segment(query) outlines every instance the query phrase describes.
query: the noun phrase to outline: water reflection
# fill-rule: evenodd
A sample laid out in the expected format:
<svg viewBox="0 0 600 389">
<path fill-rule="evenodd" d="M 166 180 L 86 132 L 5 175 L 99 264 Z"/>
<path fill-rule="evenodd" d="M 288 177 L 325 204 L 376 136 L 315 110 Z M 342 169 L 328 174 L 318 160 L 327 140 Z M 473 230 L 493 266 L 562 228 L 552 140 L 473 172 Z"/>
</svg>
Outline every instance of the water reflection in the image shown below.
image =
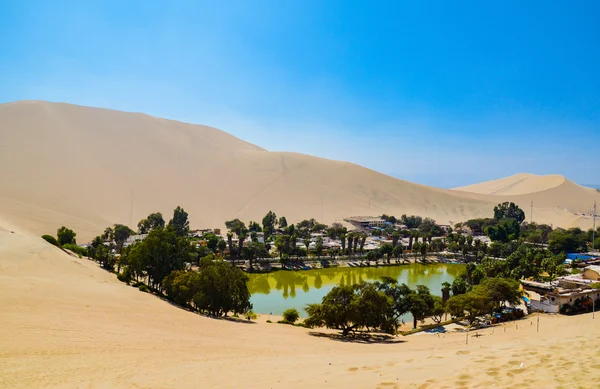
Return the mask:
<svg viewBox="0 0 600 389">
<path fill-rule="evenodd" d="M 254 306 L 254 310 L 258 313 L 266 313 L 281 314 L 285 309 L 295 308 L 302 312 L 307 303 L 319 303 L 324 295 L 337 285 L 351 285 L 365 281 L 372 281 L 377 280 L 384 276 L 395 278 L 401 283 L 405 283 L 411 287 L 421 284 L 429 287 L 432 293 L 441 295 L 441 283 L 450 282 L 463 270 L 463 265 L 443 264 L 411 264 L 409 265 L 382 267 L 342 267 L 310 270 L 304 271 L 280 271 L 262 274 L 249 274 L 249 288 Z"/>
</svg>

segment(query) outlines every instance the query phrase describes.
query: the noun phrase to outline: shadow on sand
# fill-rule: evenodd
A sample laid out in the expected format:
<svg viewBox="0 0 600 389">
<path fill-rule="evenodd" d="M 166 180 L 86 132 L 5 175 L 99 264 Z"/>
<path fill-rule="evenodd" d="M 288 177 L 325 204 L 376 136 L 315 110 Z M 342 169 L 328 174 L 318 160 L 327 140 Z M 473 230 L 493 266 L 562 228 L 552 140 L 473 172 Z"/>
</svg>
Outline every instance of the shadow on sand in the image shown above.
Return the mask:
<svg viewBox="0 0 600 389">
<path fill-rule="evenodd" d="M 313 331 L 309 331 L 309 335 L 316 337 L 327 338 L 336 341 L 351 343 L 372 344 L 391 344 L 404 343 L 405 341 L 391 335 L 385 334 L 361 333 L 357 333 L 353 335 L 344 336 L 338 333 L 326 333 Z"/>
</svg>

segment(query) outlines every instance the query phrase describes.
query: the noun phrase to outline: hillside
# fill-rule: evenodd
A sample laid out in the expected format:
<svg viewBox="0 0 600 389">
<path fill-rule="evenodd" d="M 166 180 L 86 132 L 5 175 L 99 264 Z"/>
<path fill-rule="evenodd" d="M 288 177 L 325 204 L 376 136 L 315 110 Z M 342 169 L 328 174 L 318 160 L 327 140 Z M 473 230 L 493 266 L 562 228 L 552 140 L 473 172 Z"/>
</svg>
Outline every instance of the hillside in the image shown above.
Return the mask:
<svg viewBox="0 0 600 389">
<path fill-rule="evenodd" d="M 488 199 L 493 200 L 515 202 L 528 212 L 533 201 L 535 221 L 548 223 L 561 227 L 580 226 L 586 228 L 591 227 L 594 202 L 600 203 L 600 193 L 595 189 L 579 185 L 560 175 L 552 175 L 542 176 L 531 174 L 519 174 L 500 179 L 453 189 L 455 192 L 482 194 Z"/>
<path fill-rule="evenodd" d="M 412 214 L 433 217 L 441 223 L 455 222 L 490 214 L 494 205 L 505 198 L 513 198 L 528 209 L 530 198 L 508 194 L 500 196 L 434 188 L 406 182 L 350 163 L 334 161 L 290 152 L 270 152 L 214 128 L 152 117 L 144 114 L 37 101 L 25 101 L 0 105 L 0 219 L 11 228 L 35 234 L 52 233 L 61 225 L 67 225 L 77 230 L 79 241 L 87 241 L 111 224 L 124 223 L 135 227 L 138 221 L 152 212 L 159 211 L 169 218 L 175 206 L 180 205 L 188 212 L 193 228 L 222 227 L 225 220 L 238 217 L 246 221 L 260 220 L 270 209 L 292 222 L 311 217 L 330 223 L 351 215 Z M 580 200 L 579 191 L 565 200 L 541 193 L 535 202 L 540 212 L 534 211 L 543 221 L 557 225 L 586 225 L 592 222 L 573 213 L 575 209 L 583 209 L 595 195 L 600 201 L 600 193 L 586 195 Z"/>
<path fill-rule="evenodd" d="M 558 175 L 551 175 L 543 176 L 525 173 L 521 173 L 512 176 L 484 182 L 462 187 L 454 188 L 456 190 L 482 194 L 499 195 L 520 195 L 534 193 L 554 188 L 563 184 L 567 181 L 565 177 Z"/>
</svg>

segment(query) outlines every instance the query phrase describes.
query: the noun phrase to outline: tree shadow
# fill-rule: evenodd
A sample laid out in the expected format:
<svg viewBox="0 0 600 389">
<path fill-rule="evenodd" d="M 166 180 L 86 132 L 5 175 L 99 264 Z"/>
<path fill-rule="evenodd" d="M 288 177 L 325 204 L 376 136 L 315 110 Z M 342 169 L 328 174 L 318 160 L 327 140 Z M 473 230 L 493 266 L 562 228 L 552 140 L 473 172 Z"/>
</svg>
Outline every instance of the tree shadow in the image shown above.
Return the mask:
<svg viewBox="0 0 600 389">
<path fill-rule="evenodd" d="M 338 333 L 326 333 L 314 331 L 310 331 L 309 334 L 311 336 L 324 338 L 328 338 L 331 340 L 349 343 L 372 344 L 391 344 L 404 343 L 407 342 L 391 335 L 387 334 L 368 333 L 364 332 L 357 333 L 353 335 L 344 336 Z"/>
<path fill-rule="evenodd" d="M 226 321 L 243 324 L 257 324 L 257 321 L 248 320 L 241 317 L 222 316 L 222 317 L 211 316 L 197 311 L 185 306 L 179 304 L 157 293 L 151 293 L 156 297 L 174 307 L 205 318 L 216 320 Z"/>
</svg>

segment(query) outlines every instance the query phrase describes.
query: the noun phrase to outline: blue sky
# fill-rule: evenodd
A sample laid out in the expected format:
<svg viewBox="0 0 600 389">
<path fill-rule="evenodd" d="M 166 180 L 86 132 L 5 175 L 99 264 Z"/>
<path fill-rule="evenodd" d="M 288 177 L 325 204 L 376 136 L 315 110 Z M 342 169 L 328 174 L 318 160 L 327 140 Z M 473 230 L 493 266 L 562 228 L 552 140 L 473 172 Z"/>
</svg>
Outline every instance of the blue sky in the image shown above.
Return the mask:
<svg viewBox="0 0 600 389">
<path fill-rule="evenodd" d="M 0 102 L 28 99 L 59 101 L 131 111 L 215 126 L 270 150 L 294 151 L 357 163 L 390 175 L 424 184 L 451 187 L 523 172 L 563 174 L 580 183 L 600 184 L 597 165 L 600 143 L 600 1 L 561 2 L 557 1 L 448 2 L 288 1 L 62 1 L 0 1 Z"/>
</svg>

